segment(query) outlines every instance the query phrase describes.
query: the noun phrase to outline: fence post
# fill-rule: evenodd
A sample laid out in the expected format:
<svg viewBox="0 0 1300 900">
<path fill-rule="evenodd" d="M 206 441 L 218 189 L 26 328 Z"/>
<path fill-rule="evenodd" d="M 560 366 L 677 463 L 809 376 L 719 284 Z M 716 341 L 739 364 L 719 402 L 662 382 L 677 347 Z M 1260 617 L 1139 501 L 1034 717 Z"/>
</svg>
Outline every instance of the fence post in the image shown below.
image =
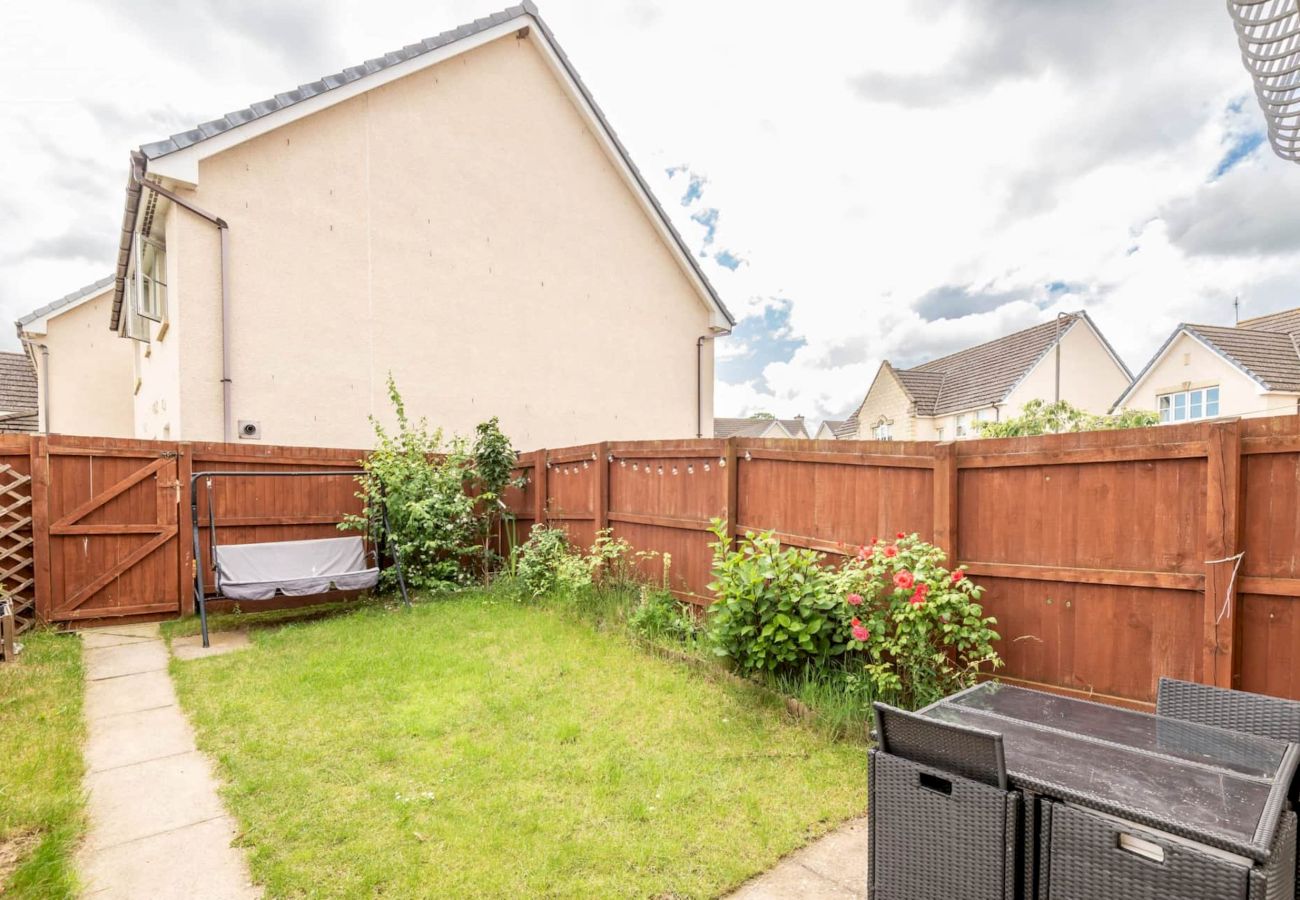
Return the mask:
<svg viewBox="0 0 1300 900">
<path fill-rule="evenodd" d="M 610 464 L 608 460 L 609 454 L 609 442 L 600 442 L 597 447 L 597 458 L 596 475 L 593 487 L 594 494 L 592 507 L 594 519 L 595 531 L 599 532 L 609 527 L 608 523 L 609 501 L 609 486 Z"/>
<path fill-rule="evenodd" d="M 533 516 L 534 526 L 545 524 L 548 487 L 547 456 L 548 451 L 544 449 L 535 450 L 534 479 L 534 505 Z"/>
<path fill-rule="evenodd" d="M 725 439 L 723 459 L 725 463 L 725 491 L 723 517 L 727 523 L 727 530 L 734 545 L 737 536 L 740 532 L 739 512 L 738 469 L 736 438 L 730 437 Z"/>
<path fill-rule="evenodd" d="M 191 615 L 195 612 L 193 589 L 195 560 L 193 550 L 193 535 L 191 515 L 191 478 L 193 470 L 192 444 L 185 442 L 176 444 L 177 456 L 178 548 L 178 558 L 179 562 L 178 583 L 180 610 L 183 616 Z"/>
<path fill-rule="evenodd" d="M 1232 577 L 1238 566 L 1234 557 L 1239 551 L 1241 468 L 1240 437 L 1240 419 L 1209 425 L 1206 434 L 1207 460 L 1204 611 L 1203 616 L 1203 681 L 1226 688 L 1237 687 L 1240 681 L 1241 618 L 1237 601 L 1237 580 Z"/>
<path fill-rule="evenodd" d="M 950 567 L 956 568 L 958 564 L 958 473 L 956 444 L 949 442 L 934 445 L 933 490 L 933 542 L 947 554 Z"/>
<path fill-rule="evenodd" d="M 49 532 L 49 460 L 47 451 L 48 439 L 45 435 L 32 437 L 30 444 L 31 495 L 35 610 L 37 622 L 49 623 L 53 604 Z"/>
</svg>

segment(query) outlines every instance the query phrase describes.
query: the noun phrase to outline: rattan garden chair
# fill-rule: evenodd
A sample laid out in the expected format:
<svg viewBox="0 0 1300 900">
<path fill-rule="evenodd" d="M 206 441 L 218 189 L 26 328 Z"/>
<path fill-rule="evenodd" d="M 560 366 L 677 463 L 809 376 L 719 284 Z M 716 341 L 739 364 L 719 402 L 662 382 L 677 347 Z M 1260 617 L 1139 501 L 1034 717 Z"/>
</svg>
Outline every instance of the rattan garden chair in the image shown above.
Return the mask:
<svg viewBox="0 0 1300 900">
<path fill-rule="evenodd" d="M 1008 790 L 1001 735 L 926 718 L 878 703 L 874 709 L 879 746 L 871 751 L 869 762 L 869 899 L 879 900 L 1011 900 L 1016 894 L 1020 796 Z"/>
<path fill-rule="evenodd" d="M 1158 688 L 1156 713 L 1159 717 L 1184 721 L 1277 740 L 1300 743 L 1300 702 L 1243 691 L 1161 677 Z M 1300 779 L 1296 780 L 1288 794 L 1293 809 L 1300 809 Z M 1296 888 L 1300 888 L 1300 859 L 1298 857 L 1294 876 Z"/>
<path fill-rule="evenodd" d="M 1278 740 L 1300 743 L 1300 702 L 1162 677 L 1159 683 L 1156 712 L 1158 716 L 1178 719 Z"/>
</svg>

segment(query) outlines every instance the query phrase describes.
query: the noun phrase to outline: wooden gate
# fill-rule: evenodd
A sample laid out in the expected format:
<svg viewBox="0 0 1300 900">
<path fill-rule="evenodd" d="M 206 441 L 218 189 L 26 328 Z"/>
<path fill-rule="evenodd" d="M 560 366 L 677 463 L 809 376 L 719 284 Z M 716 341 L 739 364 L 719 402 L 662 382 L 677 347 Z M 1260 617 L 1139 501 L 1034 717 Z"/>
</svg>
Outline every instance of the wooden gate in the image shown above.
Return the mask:
<svg viewBox="0 0 1300 900">
<path fill-rule="evenodd" d="M 181 494 L 175 445 L 126 440 L 77 438 L 70 441 L 51 436 L 38 454 L 38 492 L 45 494 L 46 513 L 37 524 L 37 540 L 46 539 L 45 559 L 37 558 L 38 576 L 49 579 L 48 619 L 65 621 L 180 613 L 178 514 Z"/>
</svg>

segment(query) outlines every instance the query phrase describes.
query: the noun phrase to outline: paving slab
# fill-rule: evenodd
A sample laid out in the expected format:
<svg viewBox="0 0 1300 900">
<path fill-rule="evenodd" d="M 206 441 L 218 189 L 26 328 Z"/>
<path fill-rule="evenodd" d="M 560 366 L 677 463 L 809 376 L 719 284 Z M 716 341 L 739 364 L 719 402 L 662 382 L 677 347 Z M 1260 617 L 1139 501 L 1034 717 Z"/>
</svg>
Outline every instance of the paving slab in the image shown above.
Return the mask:
<svg viewBox="0 0 1300 900">
<path fill-rule="evenodd" d="M 224 816 L 158 835 L 83 854 L 80 872 L 86 896 L 101 900 L 189 900 L 194 897 L 209 900 L 244 900 L 260 897 L 262 893 L 252 885 L 242 855 L 232 844 L 237 832 L 233 819 Z"/>
<path fill-rule="evenodd" d="M 179 756 L 170 756 L 92 773 L 85 780 L 86 789 L 97 798 L 90 811 L 90 825 L 87 849 L 94 851 L 222 817 L 225 811 L 213 788 L 213 775 L 208 759 L 196 750 Z"/>
<path fill-rule="evenodd" d="M 168 756 L 174 756 L 194 750 L 195 744 L 190 726 L 177 707 L 171 706 L 89 720 L 90 726 L 84 755 L 87 769 L 91 773 Z"/>
<path fill-rule="evenodd" d="M 177 704 L 176 696 L 170 677 L 164 669 L 86 683 L 86 716 L 90 720 L 128 713 L 139 712 Z"/>
<path fill-rule="evenodd" d="M 244 630 L 215 632 L 210 634 L 210 647 L 203 648 L 201 634 L 175 638 L 171 641 L 171 653 L 181 660 L 190 660 L 226 654 L 246 649 L 251 646 L 249 633 Z"/>
<path fill-rule="evenodd" d="M 84 631 L 81 635 L 84 647 L 88 650 L 102 649 L 126 644 L 146 642 L 155 639 L 147 636 L 124 635 L 109 631 L 96 629 Z"/>
<path fill-rule="evenodd" d="M 237 829 L 220 800 L 212 763 L 196 749 L 192 727 L 179 707 L 167 670 L 169 656 L 156 626 L 132 626 L 118 643 L 103 629 L 87 641 L 86 715 L 88 735 L 85 752 L 89 832 L 78 852 L 78 870 L 88 898 L 207 898 L 239 900 L 261 896 L 261 890 L 252 885 L 243 852 L 232 845 Z"/>
<path fill-rule="evenodd" d="M 160 640 L 127 643 L 115 646 L 87 650 L 84 654 L 87 676 L 91 681 L 166 669 L 168 664 L 166 648 Z"/>
<path fill-rule="evenodd" d="M 156 639 L 160 637 L 160 625 L 156 622 L 149 623 L 118 624 L 89 629 L 83 629 L 78 633 L 85 634 L 109 634 L 118 636 Z"/>
<path fill-rule="evenodd" d="M 736 900 L 785 900 L 789 898 L 807 898 L 811 900 L 840 900 L 844 898 L 866 898 L 867 891 L 867 817 L 861 817 L 848 822 L 816 841 L 784 858 L 773 869 L 752 879 L 730 896 Z"/>
</svg>

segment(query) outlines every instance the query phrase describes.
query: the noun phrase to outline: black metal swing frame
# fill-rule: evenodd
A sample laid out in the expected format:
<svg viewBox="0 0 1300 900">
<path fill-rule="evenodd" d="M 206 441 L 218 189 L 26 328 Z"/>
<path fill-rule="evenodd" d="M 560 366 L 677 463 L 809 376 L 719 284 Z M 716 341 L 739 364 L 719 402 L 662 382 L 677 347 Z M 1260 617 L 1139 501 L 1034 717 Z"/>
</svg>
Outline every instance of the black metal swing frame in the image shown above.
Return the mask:
<svg viewBox="0 0 1300 900">
<path fill-rule="evenodd" d="M 210 561 L 215 572 L 216 566 L 217 533 L 212 493 L 213 479 L 221 478 L 274 477 L 332 477 L 343 476 L 354 477 L 365 473 L 361 469 L 276 472 L 264 471 L 217 470 L 196 472 L 191 475 L 190 488 L 194 564 L 194 600 L 199 613 L 203 648 L 210 647 L 206 606 L 208 599 L 205 592 L 201 554 L 198 481 L 205 480 L 208 503 L 208 528 L 210 539 Z M 395 568 L 404 606 L 409 609 L 411 605 L 403 575 L 399 552 L 390 529 L 385 505 L 380 499 L 380 539 L 377 543 L 386 543 Z M 376 546 L 371 549 L 382 572 L 383 562 Z M 367 528 L 367 539 L 375 529 Z M 215 594 L 212 599 L 219 599 Z"/>
</svg>

